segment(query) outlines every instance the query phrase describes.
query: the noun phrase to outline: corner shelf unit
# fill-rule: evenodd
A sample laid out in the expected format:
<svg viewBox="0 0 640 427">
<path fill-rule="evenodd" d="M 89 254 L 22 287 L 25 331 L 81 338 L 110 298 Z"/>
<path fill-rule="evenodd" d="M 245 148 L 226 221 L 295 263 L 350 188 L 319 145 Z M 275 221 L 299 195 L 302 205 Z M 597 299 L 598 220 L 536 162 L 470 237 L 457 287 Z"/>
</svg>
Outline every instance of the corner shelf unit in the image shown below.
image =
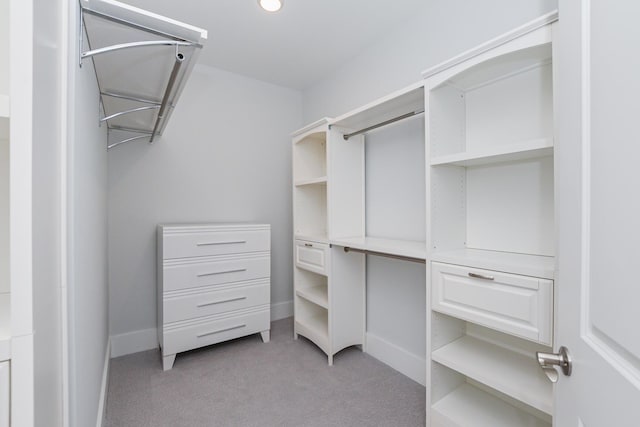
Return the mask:
<svg viewBox="0 0 640 427">
<path fill-rule="evenodd" d="M 109 127 L 109 149 L 130 141 L 145 140 L 151 143 L 164 129 L 207 38 L 207 31 L 113 0 L 81 0 L 81 34 L 86 34 L 86 40 L 81 40 L 80 67 L 88 59 L 93 60 L 101 96 L 101 107 L 104 117 L 100 120 Z"/>
<path fill-rule="evenodd" d="M 555 255 L 554 220 L 554 142 L 553 39 L 558 13 L 551 13 L 424 72 L 427 139 L 427 304 L 427 379 L 427 427 L 452 426 L 551 426 L 553 413 L 553 386 L 538 366 L 535 351 L 551 352 L 553 347 Z"/>
</svg>

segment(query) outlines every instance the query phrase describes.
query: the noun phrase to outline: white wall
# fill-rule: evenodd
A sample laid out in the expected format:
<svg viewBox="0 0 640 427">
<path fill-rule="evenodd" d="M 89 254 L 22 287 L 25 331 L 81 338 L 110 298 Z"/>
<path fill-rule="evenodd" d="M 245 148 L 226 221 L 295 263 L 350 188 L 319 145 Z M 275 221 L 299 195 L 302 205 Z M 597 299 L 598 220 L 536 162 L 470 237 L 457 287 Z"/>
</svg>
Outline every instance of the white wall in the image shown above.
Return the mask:
<svg viewBox="0 0 640 427">
<path fill-rule="evenodd" d="M 305 90 L 303 94 L 304 123 L 309 123 L 325 116 L 336 116 L 403 87 L 420 80 L 422 71 L 449 58 L 556 8 L 558 0 L 489 0 L 479 1 L 457 0 L 431 0 L 424 2 L 424 10 L 398 28 L 390 31 L 384 37 L 322 80 Z"/>
<path fill-rule="evenodd" d="M 108 344 L 107 217 L 107 174 L 106 127 L 98 127 L 99 93 L 91 60 L 85 61 L 82 68 L 78 68 L 76 25 L 79 7 L 78 2 L 70 2 L 69 78 L 69 130 L 67 161 L 68 165 L 67 178 L 67 222 L 68 254 L 69 382 L 70 404 L 69 415 L 71 427 L 82 427 L 96 425 L 101 391 L 103 371 Z"/>
<path fill-rule="evenodd" d="M 336 116 L 420 80 L 423 70 L 557 8 L 557 0 L 487 0 L 480 2 L 461 0 L 433 0 L 425 3 L 423 13 L 413 18 L 375 43 L 321 81 L 303 91 L 303 122 L 308 123 L 325 116 Z M 424 269 L 410 264 L 382 259 L 370 256 L 368 260 L 367 307 L 368 333 L 417 357 L 410 360 L 425 359 Z M 367 210 L 381 209 L 379 192 L 389 191 L 388 185 L 378 183 L 377 187 L 367 189 Z M 375 164 L 388 155 L 382 147 L 376 147 L 373 141 L 367 148 L 367 161 L 369 165 Z M 374 234 L 385 234 L 384 223 L 378 215 L 375 219 L 367 218 L 368 231 Z M 424 231 L 424 224 L 414 226 L 416 235 Z M 387 224 L 392 224 L 395 219 L 389 218 Z M 370 185 L 377 184 L 369 178 Z M 398 352 L 390 347 L 389 352 Z M 398 356 L 397 360 L 408 360 Z"/>
<path fill-rule="evenodd" d="M 150 145 L 143 141 L 122 145 L 109 151 L 109 251 L 110 321 L 114 355 L 137 351 L 157 345 L 154 329 L 156 325 L 156 224 L 166 222 L 225 222 L 244 221 L 270 223 L 272 227 L 272 304 L 286 303 L 277 307 L 288 307 L 292 296 L 292 241 L 290 132 L 301 126 L 301 96 L 299 92 L 204 66 L 196 66 L 163 135 Z M 123 335 L 130 332 L 134 344 L 122 349 Z"/>
<path fill-rule="evenodd" d="M 61 184 L 60 174 L 61 78 L 62 47 L 60 42 L 61 32 L 61 0 L 34 3 L 34 31 L 33 128 L 33 291 L 35 407 L 35 426 L 62 426 L 62 374 L 61 283 L 61 236 L 60 232 Z"/>
<path fill-rule="evenodd" d="M 9 272 L 9 141 L 0 138 L 0 293 L 10 293 Z"/>
</svg>

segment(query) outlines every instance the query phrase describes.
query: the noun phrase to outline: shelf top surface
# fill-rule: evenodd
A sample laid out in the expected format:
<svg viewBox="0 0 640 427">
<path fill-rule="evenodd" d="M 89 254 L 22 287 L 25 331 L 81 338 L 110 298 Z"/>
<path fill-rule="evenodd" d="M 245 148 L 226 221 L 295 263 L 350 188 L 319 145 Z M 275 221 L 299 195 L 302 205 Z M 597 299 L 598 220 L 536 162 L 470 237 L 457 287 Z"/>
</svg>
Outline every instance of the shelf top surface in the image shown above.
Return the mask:
<svg viewBox="0 0 640 427">
<path fill-rule="evenodd" d="M 161 223 L 156 226 L 165 233 L 170 232 L 196 232 L 236 230 L 270 230 L 270 224 L 264 224 L 236 222 L 232 223 Z"/>
<path fill-rule="evenodd" d="M 556 10 L 533 20 L 523 25 L 462 53 L 446 61 L 436 65 L 424 71 L 422 74 L 425 79 L 450 68 L 494 48 L 524 35 L 535 30 L 558 20 L 558 11 Z"/>
<path fill-rule="evenodd" d="M 457 249 L 459 250 L 436 251 L 431 254 L 431 261 L 448 263 L 486 269 L 508 273 L 517 274 L 553 280 L 555 275 L 555 257 L 547 256 L 512 253 L 477 249 Z"/>
<path fill-rule="evenodd" d="M 551 414 L 553 408 L 552 389 L 552 384 L 545 376 L 534 358 L 525 356 L 470 336 L 465 336 L 435 351 L 431 356 L 434 360 L 490 387 L 512 396 L 521 401 L 546 413 Z"/>
<path fill-rule="evenodd" d="M 532 158 L 549 156 L 553 154 L 553 138 L 543 138 L 535 140 L 525 141 L 511 144 L 507 144 L 490 147 L 483 151 L 469 152 L 464 152 L 437 156 L 433 156 L 430 161 L 431 165 L 444 165 L 448 164 L 462 166 L 472 166 Z"/>
<path fill-rule="evenodd" d="M 302 137 L 309 133 L 313 131 L 317 128 L 321 128 L 329 124 L 333 119 L 327 117 L 323 117 L 325 118 L 320 119 L 301 128 L 291 133 L 291 137 L 294 138 L 298 137 Z M 322 129 L 325 130 L 327 129 Z"/>
<path fill-rule="evenodd" d="M 336 127 L 353 131 L 368 127 L 404 114 L 424 109 L 424 82 L 420 81 L 347 113 L 331 121 L 330 125 Z"/>
<path fill-rule="evenodd" d="M 426 244 L 422 241 L 412 241 L 371 237 L 353 237 L 349 238 L 330 239 L 330 243 L 338 246 L 383 253 L 391 255 L 401 256 L 419 259 L 426 259 Z"/>
<path fill-rule="evenodd" d="M 433 405 L 433 409 L 437 414 L 445 417 L 449 421 L 461 426 L 473 425 L 479 427 L 510 427 L 524 425 L 531 427 L 551 427 L 551 423 L 547 423 L 508 404 L 502 400 L 469 384 L 463 384 L 452 392 Z"/>
</svg>

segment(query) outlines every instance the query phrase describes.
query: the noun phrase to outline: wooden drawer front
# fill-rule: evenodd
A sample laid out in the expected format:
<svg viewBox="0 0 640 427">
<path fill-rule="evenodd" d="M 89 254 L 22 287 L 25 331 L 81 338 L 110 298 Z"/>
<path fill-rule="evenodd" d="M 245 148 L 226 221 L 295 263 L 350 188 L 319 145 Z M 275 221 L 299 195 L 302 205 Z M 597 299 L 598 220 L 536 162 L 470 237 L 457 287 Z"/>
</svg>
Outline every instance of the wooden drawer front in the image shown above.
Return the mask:
<svg viewBox="0 0 640 427">
<path fill-rule="evenodd" d="M 164 235 L 163 249 L 163 258 L 168 259 L 218 255 L 253 252 L 266 251 L 270 250 L 270 230 L 257 230 L 255 231 L 210 232 L 175 234 L 168 234 Z"/>
<path fill-rule="evenodd" d="M 328 252 L 329 248 L 328 245 L 312 242 L 300 241 L 296 241 L 296 251 L 295 256 L 296 266 L 314 272 L 325 275 L 327 275 L 327 266 Z"/>
<path fill-rule="evenodd" d="M 218 290 L 205 291 L 182 296 L 168 297 L 166 295 L 163 302 L 164 306 L 163 310 L 164 316 L 162 321 L 166 324 L 178 321 L 185 320 L 222 313 L 264 304 L 269 304 L 270 300 L 270 287 L 268 282 L 263 282 L 262 284 Z"/>
<path fill-rule="evenodd" d="M 548 345 L 552 345 L 553 305 L 553 281 L 467 267 L 433 262 L 432 267 L 432 283 L 433 309 L 437 311 L 498 330 Z M 470 277 L 470 274 L 483 276 L 494 280 Z"/>
<path fill-rule="evenodd" d="M 163 354 L 172 354 L 217 343 L 270 329 L 270 312 L 267 304 L 263 309 L 240 314 L 233 316 L 213 316 L 209 319 L 197 322 L 191 322 L 181 326 L 164 327 L 164 343 Z"/>
<path fill-rule="evenodd" d="M 233 282 L 237 282 L 270 277 L 270 256 L 258 256 L 256 257 L 247 257 L 227 258 L 202 262 L 190 262 L 165 265 L 163 269 L 163 282 L 164 292 L 207 286 L 210 286 Z"/>
</svg>

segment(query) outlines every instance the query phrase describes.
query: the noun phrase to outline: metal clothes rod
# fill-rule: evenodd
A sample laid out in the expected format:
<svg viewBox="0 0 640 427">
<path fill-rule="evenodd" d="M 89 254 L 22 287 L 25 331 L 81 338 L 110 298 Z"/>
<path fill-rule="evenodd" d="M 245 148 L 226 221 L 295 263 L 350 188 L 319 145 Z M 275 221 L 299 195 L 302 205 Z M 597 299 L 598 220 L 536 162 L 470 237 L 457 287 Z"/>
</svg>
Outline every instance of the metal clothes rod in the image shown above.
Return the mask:
<svg viewBox="0 0 640 427">
<path fill-rule="evenodd" d="M 159 101 L 152 100 L 138 97 L 125 94 L 113 92 L 101 92 L 101 95 L 106 96 L 122 99 L 139 102 L 144 103 L 155 105 L 161 105 L 161 102 Z"/>
<path fill-rule="evenodd" d="M 108 145 L 106 149 L 110 149 L 122 144 L 135 140 L 140 139 L 147 138 L 150 136 L 146 135 L 141 135 L 139 136 L 131 137 L 113 144 Z"/>
<path fill-rule="evenodd" d="M 175 61 L 162 101 L 155 124 L 150 137 L 149 143 L 152 143 L 155 137 L 161 122 L 164 116 L 165 111 L 174 85 L 183 62 L 185 58 L 182 53 L 177 53 L 175 57 Z"/>
<path fill-rule="evenodd" d="M 136 112 L 154 109 L 158 109 L 161 107 L 158 105 L 153 105 L 151 106 L 145 106 L 131 109 L 112 114 L 101 119 L 100 120 L 101 123 L 120 116 Z"/>
<path fill-rule="evenodd" d="M 359 135 L 381 127 L 394 123 L 398 121 L 418 115 L 424 113 L 424 109 L 404 114 L 382 122 L 354 132 L 348 134 L 344 134 L 343 137 L 345 141 L 348 141 L 351 137 Z"/>
<path fill-rule="evenodd" d="M 96 49 L 87 51 L 81 54 L 81 59 L 83 59 L 97 55 L 114 51 L 139 47 L 158 46 L 193 46 L 195 43 L 187 42 L 169 40 L 164 41 L 142 41 L 118 44 L 101 48 Z"/>
<path fill-rule="evenodd" d="M 349 247 L 344 247 L 344 252 L 348 253 L 349 252 L 354 252 L 361 253 L 369 255 L 379 256 L 408 261 L 414 262 L 421 263 L 425 264 L 427 262 L 424 259 L 405 256 L 390 254 L 381 252 L 366 250 L 357 249 Z"/>
</svg>

